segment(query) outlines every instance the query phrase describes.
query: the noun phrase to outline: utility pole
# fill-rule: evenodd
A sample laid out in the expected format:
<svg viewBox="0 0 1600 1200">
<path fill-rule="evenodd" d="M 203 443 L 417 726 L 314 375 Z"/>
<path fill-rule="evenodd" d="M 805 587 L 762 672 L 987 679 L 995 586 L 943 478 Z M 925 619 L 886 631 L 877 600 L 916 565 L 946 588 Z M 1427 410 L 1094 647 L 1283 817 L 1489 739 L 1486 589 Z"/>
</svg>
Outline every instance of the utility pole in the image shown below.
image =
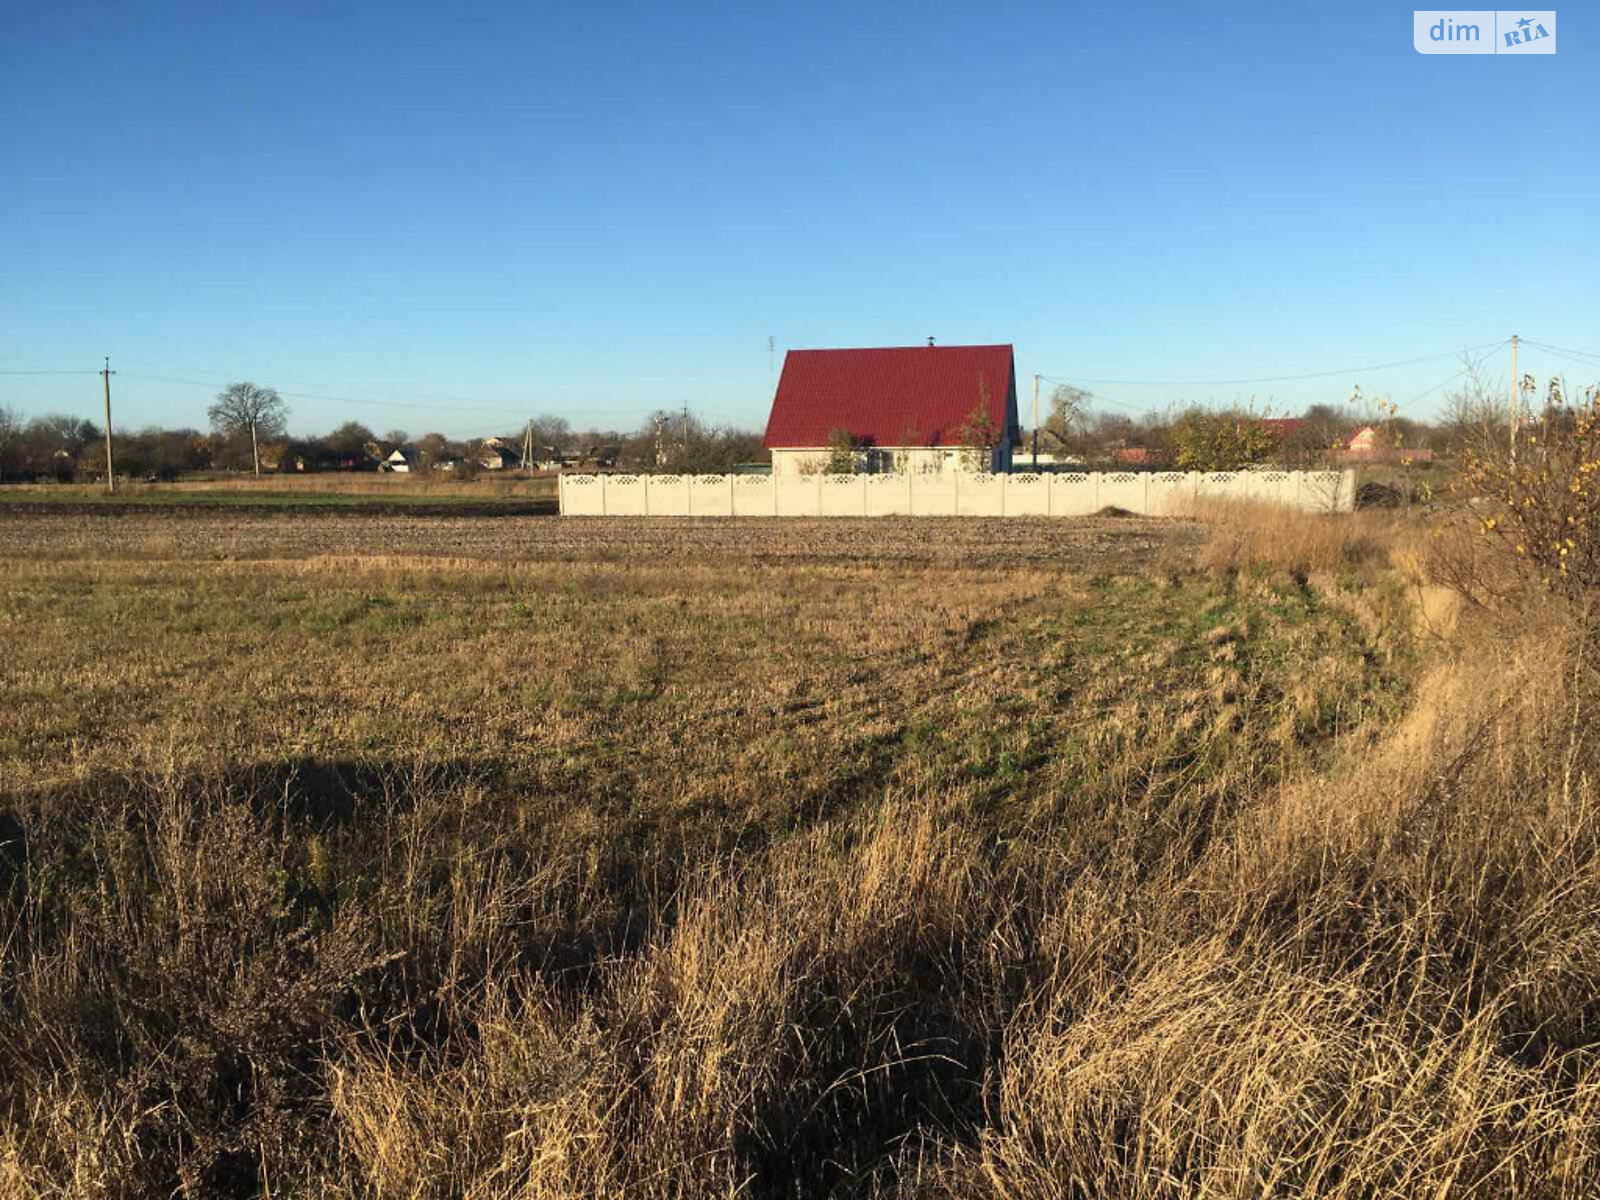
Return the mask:
<svg viewBox="0 0 1600 1200">
<path fill-rule="evenodd" d="M 104 369 L 101 373 L 104 385 L 105 429 L 105 445 L 107 464 L 107 491 L 114 494 L 115 488 L 112 449 L 112 428 L 110 376 L 115 373 L 109 368 L 109 356 L 106 356 Z"/>
<path fill-rule="evenodd" d="M 1040 376 L 1036 373 L 1033 378 L 1033 408 L 1032 431 L 1032 468 L 1036 473 L 1038 468 L 1039 399 L 1040 381 Z"/>
<path fill-rule="evenodd" d="M 1511 358 L 1510 429 L 1510 454 L 1512 465 L 1516 460 L 1517 427 L 1520 419 L 1520 377 L 1518 373 L 1518 348 L 1519 340 L 1517 335 L 1512 335 L 1510 340 Z"/>
</svg>

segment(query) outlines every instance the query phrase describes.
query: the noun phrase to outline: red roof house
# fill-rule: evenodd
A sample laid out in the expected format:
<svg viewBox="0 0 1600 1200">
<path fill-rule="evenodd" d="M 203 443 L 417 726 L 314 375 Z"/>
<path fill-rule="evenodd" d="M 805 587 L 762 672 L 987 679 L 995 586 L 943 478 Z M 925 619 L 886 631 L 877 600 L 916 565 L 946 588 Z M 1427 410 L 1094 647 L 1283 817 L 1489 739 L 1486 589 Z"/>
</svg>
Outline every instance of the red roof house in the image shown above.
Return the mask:
<svg viewBox="0 0 1600 1200">
<path fill-rule="evenodd" d="M 1166 462 L 1167 457 L 1162 451 L 1144 447 L 1120 447 L 1113 452 L 1116 463 L 1127 465 L 1160 465 Z"/>
<path fill-rule="evenodd" d="M 773 453 L 774 474 L 797 474 L 825 468 L 831 440 L 841 430 L 853 438 L 862 466 L 870 470 L 939 469 L 971 459 L 969 430 L 977 413 L 986 415 L 995 440 L 986 470 L 1007 470 L 1012 446 L 1020 442 L 1013 351 L 1010 345 L 972 346 L 926 346 L 893 348 L 800 350 L 788 351 L 763 442 Z"/>
</svg>

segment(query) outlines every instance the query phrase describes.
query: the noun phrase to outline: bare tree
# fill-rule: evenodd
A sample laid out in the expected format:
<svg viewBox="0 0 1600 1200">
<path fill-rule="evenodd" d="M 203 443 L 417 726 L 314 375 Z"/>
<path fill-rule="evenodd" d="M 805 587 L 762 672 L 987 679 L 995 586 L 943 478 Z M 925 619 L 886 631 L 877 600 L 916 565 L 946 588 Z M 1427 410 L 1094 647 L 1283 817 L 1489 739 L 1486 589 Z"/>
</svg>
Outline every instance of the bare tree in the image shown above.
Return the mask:
<svg viewBox="0 0 1600 1200">
<path fill-rule="evenodd" d="M 1088 422 L 1090 406 L 1093 398 L 1092 393 L 1071 385 L 1058 385 L 1052 392 L 1050 398 L 1050 410 L 1040 430 L 1051 439 L 1058 452 L 1066 450 L 1074 433 L 1085 431 Z"/>
<path fill-rule="evenodd" d="M 216 397 L 208 412 L 213 429 L 229 436 L 236 436 L 248 431 L 251 442 L 252 461 L 255 475 L 260 476 L 259 438 L 263 434 L 270 437 L 283 437 L 286 431 L 287 405 L 273 389 L 259 387 L 251 382 L 239 382 L 231 385 Z"/>
<path fill-rule="evenodd" d="M 1487 459 L 1509 443 L 1510 420 L 1503 385 L 1490 380 L 1476 363 L 1469 361 L 1464 371 L 1465 380 L 1445 398 L 1442 431 L 1450 449 L 1457 453 L 1468 452 Z"/>
<path fill-rule="evenodd" d="M 23 428 L 20 416 L 9 408 L 0 405 L 0 479 L 4 479 L 10 470 L 14 468 L 19 458 Z"/>
<path fill-rule="evenodd" d="M 535 444 L 540 449 L 551 448 L 561 451 L 565 450 L 571 438 L 571 430 L 569 422 L 564 417 L 546 414 L 533 418 L 530 423 Z"/>
</svg>

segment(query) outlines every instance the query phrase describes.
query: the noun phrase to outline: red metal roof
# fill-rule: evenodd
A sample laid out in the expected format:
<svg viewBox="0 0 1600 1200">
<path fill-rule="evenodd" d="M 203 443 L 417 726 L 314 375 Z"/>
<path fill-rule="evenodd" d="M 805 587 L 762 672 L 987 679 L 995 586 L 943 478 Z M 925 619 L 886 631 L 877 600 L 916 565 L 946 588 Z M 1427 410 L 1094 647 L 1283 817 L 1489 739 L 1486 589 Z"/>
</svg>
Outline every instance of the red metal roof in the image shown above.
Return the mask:
<svg viewBox="0 0 1600 1200">
<path fill-rule="evenodd" d="M 767 448 L 818 448 L 827 446 L 832 433 L 843 428 L 870 446 L 961 445 L 961 431 L 986 394 L 991 421 L 1014 442 L 1020 437 L 1017 419 L 1013 348 L 1009 345 L 983 346 L 926 346 L 868 349 L 789 350 L 763 441 Z"/>
</svg>

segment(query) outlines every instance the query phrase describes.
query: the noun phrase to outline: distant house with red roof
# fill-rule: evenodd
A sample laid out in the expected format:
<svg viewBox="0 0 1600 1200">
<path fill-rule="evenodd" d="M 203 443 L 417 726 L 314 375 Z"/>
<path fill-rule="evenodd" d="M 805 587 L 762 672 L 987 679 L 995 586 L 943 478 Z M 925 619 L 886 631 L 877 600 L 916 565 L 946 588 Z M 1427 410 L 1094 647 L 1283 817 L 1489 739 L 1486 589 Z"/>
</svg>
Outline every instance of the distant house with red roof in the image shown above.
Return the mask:
<svg viewBox="0 0 1600 1200">
<path fill-rule="evenodd" d="M 838 434 L 848 434 L 854 446 L 857 469 L 871 471 L 1009 470 L 1013 447 L 1021 443 L 1012 346 L 929 346 L 895 348 L 794 350 L 787 353 L 764 439 L 777 477 L 811 474 L 827 470 Z M 980 441 L 988 448 L 973 450 Z"/>
<path fill-rule="evenodd" d="M 1164 465 L 1167 461 L 1167 455 L 1160 450 L 1143 447 L 1119 447 L 1114 450 L 1113 458 L 1119 465 L 1148 466 Z"/>
<path fill-rule="evenodd" d="M 1363 462 L 1396 461 L 1404 465 L 1431 462 L 1434 454 L 1430 448 L 1418 447 L 1394 446 L 1375 426 L 1366 425 L 1353 434 L 1344 445 L 1340 458 L 1346 462 Z"/>
</svg>

